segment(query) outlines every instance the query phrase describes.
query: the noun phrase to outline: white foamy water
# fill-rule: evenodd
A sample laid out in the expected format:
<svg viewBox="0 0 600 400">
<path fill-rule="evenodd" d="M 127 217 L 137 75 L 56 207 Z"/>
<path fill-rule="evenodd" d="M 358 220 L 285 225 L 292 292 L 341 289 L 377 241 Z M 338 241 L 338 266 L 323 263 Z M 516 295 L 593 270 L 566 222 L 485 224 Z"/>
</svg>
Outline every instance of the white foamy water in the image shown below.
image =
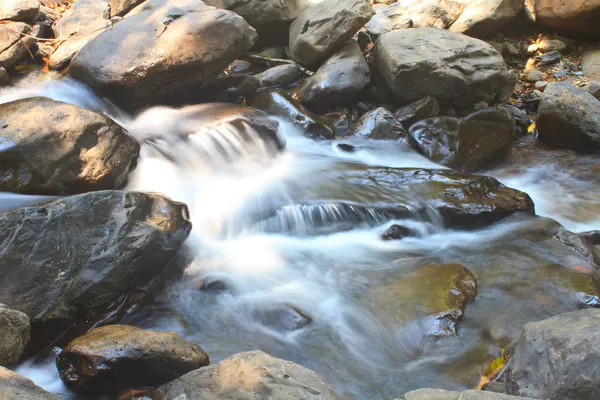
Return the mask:
<svg viewBox="0 0 600 400">
<path fill-rule="evenodd" d="M 529 218 L 507 220 L 477 231 L 448 230 L 433 210 L 426 219 L 415 215 L 401 220 L 376 208 L 344 201 L 350 189 L 327 183 L 347 169 L 371 166 L 429 168 L 438 166 L 399 143 L 351 138 L 315 143 L 281 120 L 277 131 L 287 148 L 282 151 L 255 126 L 255 119 L 235 123 L 235 115 L 216 115 L 205 107 L 194 106 L 181 109 L 153 108 L 131 118 L 106 104 L 78 83 L 65 80 L 30 89 L 12 89 L 0 92 L 0 102 L 46 91 L 48 96 L 111 114 L 143 144 L 138 166 L 131 176 L 127 189 L 160 192 L 188 205 L 194 229 L 185 245 L 192 258 L 181 279 L 171 284 L 155 301 L 124 321 L 148 329 L 174 331 L 204 347 L 214 363 L 239 351 L 258 349 L 316 370 L 332 385 L 342 399 L 391 399 L 417 387 L 470 388 L 478 382 L 478 372 L 500 349 L 485 332 L 502 329 L 508 337 L 516 336 L 524 323 L 576 307 L 572 288 L 564 288 L 537 275 L 548 265 L 585 265 L 586 261 L 545 237 L 543 223 Z M 427 321 L 411 318 L 399 325 L 372 297 L 373 290 L 408 277 L 420 266 L 427 263 L 464 263 L 481 283 L 476 303 L 468 306 L 465 321 L 459 325 L 459 337 L 432 341 L 426 339 Z M 23 363 L 17 370 L 50 391 L 68 393 L 59 380 L 51 359 L 39 364 Z M 526 169 L 522 175 L 506 174 L 502 181 L 529 188 L 543 213 L 555 214 L 541 199 L 556 196 L 556 187 L 531 177 Z M 312 321 L 296 330 L 283 329 L 270 319 L 282 309 L 309 316 Z M 385 242 L 380 235 L 393 224 L 402 224 L 414 232 L 413 237 Z M 8 208 L 38 200 L 28 196 L 3 196 L 0 200 Z M 205 282 L 221 281 L 228 290 L 220 292 L 198 290 Z M 355 153 L 342 152 L 336 145 L 345 142 L 357 147 Z M 578 201 L 587 201 L 579 190 L 570 194 Z M 538 302 L 538 295 L 555 298 L 555 302 Z M 340 201 L 305 202 L 318 197 Z M 409 315 L 413 311 L 407 307 L 393 312 Z"/>
</svg>

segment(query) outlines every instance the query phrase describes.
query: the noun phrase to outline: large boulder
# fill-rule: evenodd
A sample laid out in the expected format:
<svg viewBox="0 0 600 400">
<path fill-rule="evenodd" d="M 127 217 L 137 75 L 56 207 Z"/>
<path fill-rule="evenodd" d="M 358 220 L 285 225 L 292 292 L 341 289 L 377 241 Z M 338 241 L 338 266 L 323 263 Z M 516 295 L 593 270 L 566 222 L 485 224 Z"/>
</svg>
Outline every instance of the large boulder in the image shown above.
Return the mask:
<svg viewBox="0 0 600 400">
<path fill-rule="evenodd" d="M 61 400 L 62 397 L 47 392 L 33 383 L 32 381 L 10 370 L 0 366 L 0 399 L 5 400 Z"/>
<path fill-rule="evenodd" d="M 100 95 L 109 97 L 118 105 L 127 109 L 134 109 L 148 104 L 164 102 L 182 102 L 186 96 L 198 95 L 198 90 L 215 81 L 217 77 L 234 59 L 247 51 L 256 41 L 257 35 L 254 29 L 248 25 L 244 19 L 231 11 L 219 10 L 194 0 L 149 0 L 136 8 L 136 12 L 101 33 L 82 48 L 72 62 L 69 74 L 89 85 Z"/>
<path fill-rule="evenodd" d="M 376 43 L 374 57 L 377 69 L 398 101 L 403 105 L 420 100 L 427 96 L 435 97 L 442 106 L 458 109 L 466 109 L 478 102 L 484 101 L 489 104 L 506 101 L 512 92 L 514 82 L 501 55 L 490 45 L 478 39 L 440 29 L 430 28 L 419 28 L 389 32 L 380 36 Z"/>
<path fill-rule="evenodd" d="M 156 387 L 210 363 L 208 355 L 197 345 L 182 338 L 174 333 L 153 332 L 126 325 L 110 325 L 97 328 L 70 342 L 59 354 L 56 363 L 62 380 L 71 390 L 85 395 L 96 396 L 100 394 L 115 395 L 129 388 Z"/>
<path fill-rule="evenodd" d="M 438 210 L 447 226 L 476 227 L 488 224 L 518 212 L 534 213 L 534 204 L 527 194 L 505 186 L 492 177 L 466 174 L 450 170 L 432 169 L 362 167 L 349 167 L 343 171 L 332 171 L 331 178 L 318 180 L 315 187 L 311 187 L 311 193 L 328 193 L 317 197 L 311 194 L 306 196 L 302 203 L 307 204 L 339 203 L 365 207 L 370 209 L 388 213 L 393 217 L 402 218 L 413 216 L 417 213 L 426 216 L 430 206 Z M 424 203 L 421 199 L 428 199 Z"/>
<path fill-rule="evenodd" d="M 209 5 L 217 8 L 230 10 L 243 17 L 250 25 L 256 29 L 259 35 L 261 42 L 280 43 L 287 43 L 289 30 L 289 25 L 305 11 L 311 3 L 307 0 L 205 0 L 204 2 Z"/>
<path fill-rule="evenodd" d="M 0 187 L 0 191 L 6 191 L 31 194 L 52 194 L 56 195 L 73 194 L 96 190 L 115 189 L 124 184 L 130 171 L 135 168 L 139 152 L 139 144 L 120 126 L 104 115 L 83 109 L 76 106 L 44 98 L 29 98 L 0 105 Z"/>
<path fill-rule="evenodd" d="M 252 106 L 274 116 L 280 117 L 298 128 L 308 136 L 314 139 L 333 139 L 335 135 L 334 130 L 329 121 L 322 117 L 311 112 L 298 102 L 279 89 L 274 91 L 268 91 L 257 93 L 254 97 L 251 103 Z"/>
<path fill-rule="evenodd" d="M 585 52 L 582 57 L 581 64 L 582 71 L 586 78 L 591 80 L 600 81 L 600 49 Z"/>
<path fill-rule="evenodd" d="M 376 287 L 371 294 L 377 307 L 377 312 L 385 321 L 401 324 L 415 318 L 424 319 L 425 330 L 428 335 L 435 336 L 444 336 L 455 335 L 457 331 L 456 325 L 463 315 L 466 303 L 474 300 L 477 293 L 477 284 L 474 276 L 468 269 L 459 264 L 433 264 L 419 267 L 411 276 L 401 276 L 389 283 Z"/>
<path fill-rule="evenodd" d="M 41 205 L 19 208 L 0 214 L 0 302 L 28 314 L 32 324 L 32 340 L 53 339 L 54 333 L 64 333 L 65 327 L 71 327 L 76 322 L 86 326 L 95 323 L 110 323 L 133 309 L 151 292 L 165 271 L 168 263 L 184 242 L 191 230 L 187 207 L 160 195 L 118 191 L 99 191 L 64 198 Z M 49 328 L 56 328 L 58 332 L 51 332 Z"/>
<path fill-rule="evenodd" d="M 396 120 L 391 112 L 383 107 L 379 107 L 366 113 L 357 121 L 352 130 L 352 134 L 359 137 L 382 140 L 394 140 L 405 139 L 408 135 L 401 123 Z"/>
<path fill-rule="evenodd" d="M 22 22 L 11 22 L 1 25 L 9 29 L 0 29 L 0 68 L 9 69 L 13 67 L 30 56 L 36 49 L 36 38 L 40 33 L 42 28 L 38 25 L 33 27 Z M 16 32 L 27 35 L 27 36 L 18 35 Z"/>
<path fill-rule="evenodd" d="M 242 400 L 262 398 L 273 400 L 293 399 L 298 400 L 338 400 L 337 396 L 325 381 L 318 374 L 297 364 L 272 357 L 260 351 L 251 351 L 234 355 L 216 364 L 193 371 L 157 389 L 154 397 L 163 400 L 177 400 L 181 399 L 194 400 Z"/>
<path fill-rule="evenodd" d="M 19 311 L 11 309 L 0 303 L 0 366 L 7 366 L 15 364 L 19 361 L 27 343 L 30 337 L 30 323 L 27 315 Z"/>
<path fill-rule="evenodd" d="M 494 34 L 501 28 L 511 21 L 523 11 L 525 5 L 523 0 L 476 0 L 466 2 L 466 7 L 460 16 L 450 28 L 451 32 L 464 33 L 470 36 L 481 37 L 486 37 Z"/>
<path fill-rule="evenodd" d="M 486 391 L 474 390 L 470 390 L 462 392 L 458 392 L 439 389 L 419 389 L 405 394 L 400 398 L 395 400 L 534 400 L 529 398 L 520 397 Z"/>
<path fill-rule="evenodd" d="M 568 399 L 573 400 L 584 400 L 600 398 L 600 371 L 597 367 L 600 362 L 600 310 L 592 309 L 562 314 L 542 321 L 529 323 L 525 325 L 507 372 L 505 384 L 506 393 L 550 400 Z"/>
<path fill-rule="evenodd" d="M 454 0 L 400 0 L 388 5 L 379 5 L 375 7 L 376 14 L 365 26 L 368 32 L 376 37 L 385 33 L 400 29 L 426 27 L 432 27 L 444 29 L 448 28 L 456 21 L 463 11 L 464 5 L 462 2 Z"/>
<path fill-rule="evenodd" d="M 301 103 L 316 106 L 335 105 L 355 97 L 370 81 L 370 70 L 358 44 L 353 40 L 349 40 L 341 49 L 334 54 L 319 68 L 315 74 L 305 80 L 303 84 L 295 91 L 294 95 Z"/>
<path fill-rule="evenodd" d="M 62 70 L 69 66 L 73 58 L 82 47 L 102 32 L 103 28 L 110 26 L 110 9 L 108 0 L 78 0 L 62 17 L 53 27 L 54 32 L 56 39 L 65 39 L 52 54 L 49 59 L 48 65 L 50 69 Z"/>
<path fill-rule="evenodd" d="M 545 90 L 538 111 L 538 118 L 536 124 L 540 140 L 548 144 L 575 149 L 590 150 L 600 149 L 600 101 L 587 92 L 565 83 L 550 83 Z"/>
<path fill-rule="evenodd" d="M 418 150 L 435 162 L 463 172 L 472 172 L 493 166 L 494 163 L 501 161 L 508 156 L 515 139 L 515 123 L 512 114 L 504 107 L 482 109 L 462 119 L 447 117 L 438 117 L 425 119 L 411 126 L 409 133 L 416 143 Z"/>
<path fill-rule="evenodd" d="M 0 20 L 27 21 L 31 21 L 38 14 L 40 7 L 40 2 L 37 0 L 3 0 L 0 4 Z"/>
<path fill-rule="evenodd" d="M 374 13 L 367 0 L 325 0 L 304 11 L 290 26 L 288 53 L 293 59 L 306 66 L 315 66 L 326 60 L 346 43 L 354 34 L 370 20 Z"/>
<path fill-rule="evenodd" d="M 567 1 L 561 0 L 535 0 L 534 4 L 537 23 L 551 29 L 566 33 L 580 35 L 590 35 L 600 37 L 600 27 L 598 23 L 600 19 L 600 0 L 571 0 Z"/>
</svg>

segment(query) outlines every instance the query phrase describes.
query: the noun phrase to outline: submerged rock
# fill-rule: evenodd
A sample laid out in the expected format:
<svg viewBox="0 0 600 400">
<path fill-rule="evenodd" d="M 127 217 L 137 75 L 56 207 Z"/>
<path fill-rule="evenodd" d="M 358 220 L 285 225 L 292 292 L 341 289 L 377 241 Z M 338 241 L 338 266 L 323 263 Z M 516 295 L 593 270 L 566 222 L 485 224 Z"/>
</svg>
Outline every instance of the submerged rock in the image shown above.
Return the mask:
<svg viewBox="0 0 600 400">
<path fill-rule="evenodd" d="M 299 128 L 308 136 L 315 139 L 333 139 L 335 135 L 333 128 L 328 120 L 313 113 L 308 110 L 298 102 L 280 90 L 257 93 L 254 97 L 251 103 L 252 107 L 259 109 L 271 115 L 281 117 Z"/>
<path fill-rule="evenodd" d="M 187 96 L 197 95 L 198 90 L 215 81 L 218 75 L 236 58 L 248 50 L 257 39 L 256 31 L 246 23 L 243 18 L 230 11 L 218 10 L 193 0 L 148 0 L 136 9 L 136 13 L 127 17 L 93 39 L 81 49 L 71 64 L 70 75 L 89 85 L 100 95 L 108 97 L 120 106 L 129 110 L 150 104 L 169 102 L 180 102 Z"/>
<path fill-rule="evenodd" d="M 109 0 L 77 0 L 72 7 L 67 10 L 53 28 L 56 39 L 70 39 L 62 42 L 52 54 L 49 59 L 48 65 L 50 69 L 63 70 L 69 66 L 74 56 L 89 42 L 101 33 L 103 28 L 110 26 L 110 15 Z"/>
<path fill-rule="evenodd" d="M 394 224 L 387 229 L 382 235 L 382 240 L 399 240 L 405 237 L 414 236 L 412 230 L 402 225 Z"/>
<path fill-rule="evenodd" d="M 403 105 L 420 100 L 427 96 L 435 97 L 442 106 L 462 110 L 470 108 L 473 104 L 483 101 L 489 104 L 506 101 L 512 92 L 514 82 L 501 55 L 490 45 L 482 41 L 464 35 L 433 28 L 419 28 L 407 30 L 390 32 L 380 36 L 376 43 L 374 54 L 374 61 L 377 69 L 398 101 Z"/>
<path fill-rule="evenodd" d="M 439 113 L 439 103 L 435 98 L 428 96 L 420 100 L 400 108 L 394 112 L 395 119 L 408 129 L 411 125 L 423 119 L 437 116 Z"/>
<path fill-rule="evenodd" d="M 458 392 L 439 389 L 419 389 L 405 394 L 400 398 L 394 400 L 533 400 L 532 398 L 518 397 L 504 394 L 478 390 L 469 390 L 462 392 Z"/>
<path fill-rule="evenodd" d="M 326 60 L 345 44 L 365 23 L 369 21 L 374 13 L 367 0 L 326 0 L 312 6 L 305 11 L 291 24 L 288 51 L 291 58 L 306 66 L 315 66 Z"/>
<path fill-rule="evenodd" d="M 434 336 L 444 336 L 456 334 L 456 325 L 462 317 L 466 303 L 474 300 L 477 292 L 477 283 L 472 273 L 466 268 L 459 264 L 434 264 L 421 266 L 412 275 L 399 277 L 395 283 L 377 287 L 373 294 L 377 308 L 386 318 L 390 318 L 394 323 L 400 324 L 414 318 L 425 318 L 426 334 Z"/>
<path fill-rule="evenodd" d="M 525 325 L 507 372 L 505 388 L 508 394 L 553 400 L 565 399 L 580 400 L 600 398 L 600 372 L 597 367 L 600 360 L 600 310 L 583 310 L 563 314 L 538 322 L 532 322 Z"/>
<path fill-rule="evenodd" d="M 341 49 L 335 53 L 319 68 L 315 74 L 305 80 L 303 84 L 295 91 L 294 95 L 301 103 L 314 106 L 335 105 L 355 97 L 370 81 L 370 71 L 365 59 L 358 45 L 354 40 L 349 40 Z"/>
<path fill-rule="evenodd" d="M 237 354 L 224 360 L 219 363 L 193 371 L 157 389 L 152 397 L 164 400 L 178 400 L 184 398 L 190 400 L 243 400 L 266 397 L 272 400 L 284 400 L 288 399 L 309 400 L 337 400 L 338 398 L 326 382 L 318 374 L 297 364 L 272 357 L 260 351 L 252 351 Z"/>
<path fill-rule="evenodd" d="M 460 16 L 456 21 L 449 29 L 453 32 L 462 33 L 476 37 L 486 37 L 494 34 L 523 11 L 524 7 L 524 0 L 475 0 L 466 2 L 466 7 Z"/>
<path fill-rule="evenodd" d="M 197 345 L 182 338 L 174 333 L 153 332 L 126 325 L 110 325 L 97 328 L 70 342 L 57 357 L 57 365 L 62 381 L 72 390 L 78 393 L 96 396 L 100 394 L 115 395 L 129 388 L 156 387 L 210 363 L 208 355 Z"/>
<path fill-rule="evenodd" d="M 570 85 L 562 83 L 550 83 L 546 88 L 538 112 L 538 118 L 536 124 L 539 135 L 539 139 L 547 144 L 561 146 L 574 149 L 591 150 L 600 149 L 600 102 L 590 94 Z"/>
<path fill-rule="evenodd" d="M 20 208 L 0 214 L 0 274 L 4 277 L 0 292 L 0 302 L 27 314 L 32 321 L 32 339 L 46 342 L 76 323 L 84 325 L 114 321 L 134 309 L 152 290 L 159 281 L 171 259 L 179 249 L 191 231 L 187 207 L 160 195 L 117 191 L 100 191 L 63 198 L 43 205 Z"/>
<path fill-rule="evenodd" d="M 535 0 L 534 5 L 537 24 L 551 29 L 570 34 L 583 35 L 588 35 L 600 37 L 600 26 L 597 24 L 600 19 L 600 0 L 571 0 L 567 1 L 561 0 Z"/>
<path fill-rule="evenodd" d="M 353 135 L 370 139 L 393 140 L 406 139 L 408 134 L 402 125 L 395 119 L 393 114 L 388 110 L 382 107 L 380 107 L 364 114 L 353 127 Z"/>
<path fill-rule="evenodd" d="M 61 400 L 62 397 L 55 395 L 44 390 L 36 385 L 30 380 L 10 370 L 0 366 L 0 399 L 5 400 Z"/>
<path fill-rule="evenodd" d="M 434 161 L 441 164 L 463 172 L 471 172 L 490 167 L 496 162 L 500 161 L 507 157 L 515 139 L 515 124 L 513 116 L 507 109 L 503 108 L 488 108 L 474 113 L 462 119 L 446 117 L 439 117 L 422 120 L 410 127 L 410 134 L 420 151 Z"/>
<path fill-rule="evenodd" d="M 305 313 L 295 307 L 285 305 L 287 306 L 255 310 L 252 314 L 254 319 L 258 321 L 265 326 L 280 331 L 294 331 L 302 328 L 308 325 L 312 322 L 312 318 Z"/>
<path fill-rule="evenodd" d="M 21 356 L 30 337 L 30 323 L 27 315 L 19 311 L 11 309 L 0 303 L 0 366 L 8 366 L 16 364 L 20 360 Z"/>
<path fill-rule="evenodd" d="M 44 98 L 29 98 L 0 105 L 0 191 L 6 191 L 30 194 L 44 194 L 59 195 L 81 193 L 89 191 L 119 188 L 124 184 L 129 173 L 135 168 L 140 148 L 138 143 L 122 128 L 106 116 L 71 105 Z"/>
</svg>

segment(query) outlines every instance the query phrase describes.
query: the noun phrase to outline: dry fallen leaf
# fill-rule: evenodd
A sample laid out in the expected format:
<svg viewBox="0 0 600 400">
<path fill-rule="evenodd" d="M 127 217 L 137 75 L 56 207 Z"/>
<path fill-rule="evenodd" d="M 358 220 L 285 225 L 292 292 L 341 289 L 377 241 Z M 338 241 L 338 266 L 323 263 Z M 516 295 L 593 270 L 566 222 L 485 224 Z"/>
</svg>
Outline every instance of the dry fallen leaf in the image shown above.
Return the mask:
<svg viewBox="0 0 600 400">
<path fill-rule="evenodd" d="M 476 389 L 481 390 L 489 382 L 493 379 L 502 371 L 506 364 L 505 353 L 504 347 L 501 351 L 501 356 L 492 361 L 488 366 L 481 376 L 480 381 Z"/>
</svg>

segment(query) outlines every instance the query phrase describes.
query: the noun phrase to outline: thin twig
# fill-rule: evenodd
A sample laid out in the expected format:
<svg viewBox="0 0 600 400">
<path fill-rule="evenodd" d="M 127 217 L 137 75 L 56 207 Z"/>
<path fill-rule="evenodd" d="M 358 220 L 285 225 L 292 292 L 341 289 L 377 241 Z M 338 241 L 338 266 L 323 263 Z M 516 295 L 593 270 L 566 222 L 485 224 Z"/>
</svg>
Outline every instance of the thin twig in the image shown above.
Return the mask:
<svg viewBox="0 0 600 400">
<path fill-rule="evenodd" d="M 8 27 L 4 24 L 0 24 L 1 27 L 18 35 L 23 36 L 29 37 L 41 42 L 62 42 L 72 40 L 76 40 L 90 35 L 97 32 L 111 27 L 113 23 L 109 21 L 109 25 L 99 28 L 87 33 L 67 38 L 61 39 L 40 38 L 24 33 L 19 32 L 13 29 Z"/>
<path fill-rule="evenodd" d="M 248 57 L 252 60 L 261 61 L 261 62 L 278 64 L 293 64 L 297 65 L 301 72 L 308 76 L 314 75 L 314 72 L 307 69 L 303 67 L 297 63 L 291 60 L 274 58 L 263 56 L 256 54 L 248 53 Z"/>
</svg>

